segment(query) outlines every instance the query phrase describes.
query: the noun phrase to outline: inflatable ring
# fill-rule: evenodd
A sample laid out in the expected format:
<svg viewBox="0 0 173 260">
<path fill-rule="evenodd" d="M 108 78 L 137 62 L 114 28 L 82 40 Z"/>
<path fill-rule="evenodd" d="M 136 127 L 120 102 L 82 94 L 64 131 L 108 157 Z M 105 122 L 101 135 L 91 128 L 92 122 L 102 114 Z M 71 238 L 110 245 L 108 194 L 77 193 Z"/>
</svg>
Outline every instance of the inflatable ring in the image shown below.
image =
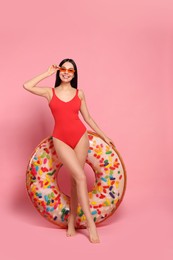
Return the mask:
<svg viewBox="0 0 173 260">
<path fill-rule="evenodd" d="M 55 150 L 52 137 L 48 137 L 43 140 L 36 148 L 32 154 L 27 167 L 26 178 L 26 186 L 29 197 L 40 214 L 48 220 L 53 223 L 64 228 L 68 226 L 68 218 L 70 210 L 70 197 L 61 192 L 57 182 L 56 177 L 60 169 L 63 164 L 58 157 Z M 86 161 L 92 168 L 95 174 L 95 182 L 92 191 L 88 192 L 91 213 L 96 224 L 103 221 L 113 214 L 120 204 L 124 195 L 126 186 L 126 173 L 124 164 L 114 145 L 112 148 L 96 133 L 91 131 L 87 131 L 90 145 Z M 78 204 L 76 222 L 76 228 L 86 228 L 86 218 L 79 203 Z"/>
</svg>

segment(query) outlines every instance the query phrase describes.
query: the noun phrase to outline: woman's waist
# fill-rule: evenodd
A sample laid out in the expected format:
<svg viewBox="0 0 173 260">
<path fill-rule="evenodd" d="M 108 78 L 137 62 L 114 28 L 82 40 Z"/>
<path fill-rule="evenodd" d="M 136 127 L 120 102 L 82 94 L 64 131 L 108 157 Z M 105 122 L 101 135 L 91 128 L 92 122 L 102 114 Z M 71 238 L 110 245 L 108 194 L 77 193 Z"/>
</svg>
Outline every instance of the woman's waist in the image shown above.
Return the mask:
<svg viewBox="0 0 173 260">
<path fill-rule="evenodd" d="M 73 123 L 73 122 L 75 123 L 77 121 L 81 121 L 78 115 L 72 115 L 62 114 L 60 115 L 55 115 L 53 116 L 55 121 L 55 122 L 59 123 L 59 122 L 61 123 L 66 122 L 64 123 L 69 122 Z"/>
<path fill-rule="evenodd" d="M 85 126 L 82 121 L 78 118 L 79 119 L 70 119 L 56 120 L 55 118 L 55 127 L 58 128 L 65 130 L 63 131 L 68 131 L 68 129 L 73 130 L 73 129 L 76 130 L 76 128 L 82 127 L 86 127 Z"/>
</svg>

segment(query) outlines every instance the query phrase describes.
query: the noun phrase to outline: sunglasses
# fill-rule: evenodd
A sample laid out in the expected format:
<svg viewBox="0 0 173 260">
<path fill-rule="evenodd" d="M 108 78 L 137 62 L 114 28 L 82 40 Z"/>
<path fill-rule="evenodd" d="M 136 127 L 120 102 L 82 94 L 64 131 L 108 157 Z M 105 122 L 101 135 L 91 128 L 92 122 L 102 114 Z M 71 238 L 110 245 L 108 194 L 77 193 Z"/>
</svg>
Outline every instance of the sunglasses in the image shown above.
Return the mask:
<svg viewBox="0 0 173 260">
<path fill-rule="evenodd" d="M 59 71 L 64 73 L 64 72 L 68 71 L 67 72 L 72 74 L 76 71 L 75 70 L 71 68 L 67 69 L 62 67 L 59 67 Z"/>
</svg>

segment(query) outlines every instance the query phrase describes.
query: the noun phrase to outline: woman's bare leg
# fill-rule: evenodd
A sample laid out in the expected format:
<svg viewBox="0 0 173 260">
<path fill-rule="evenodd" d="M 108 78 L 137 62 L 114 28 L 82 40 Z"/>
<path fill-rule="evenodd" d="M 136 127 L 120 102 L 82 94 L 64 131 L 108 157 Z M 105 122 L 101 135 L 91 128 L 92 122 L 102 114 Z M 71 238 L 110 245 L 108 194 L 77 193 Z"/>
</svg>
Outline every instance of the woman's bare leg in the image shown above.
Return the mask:
<svg viewBox="0 0 173 260">
<path fill-rule="evenodd" d="M 77 211 L 78 204 L 77 187 L 75 179 L 72 176 L 71 179 L 71 190 L 70 209 L 70 215 L 69 219 L 68 224 L 67 236 L 71 236 L 75 234 L 75 226 Z M 77 157 L 82 168 L 84 168 L 89 147 L 89 142 L 87 134 L 84 134 L 86 135 L 82 137 L 78 144 L 74 149 Z M 81 151 L 82 149 L 82 153 Z"/>
<path fill-rule="evenodd" d="M 60 140 L 55 138 L 53 138 L 54 146 L 57 153 L 60 159 L 64 166 L 68 169 L 71 174 L 71 176 L 75 179 L 76 183 L 77 197 L 86 217 L 90 233 L 90 238 L 91 242 L 100 242 L 98 236 L 94 222 L 90 211 L 88 195 L 86 177 L 83 168 L 80 163 L 79 159 L 79 150 L 82 154 L 81 150 L 83 146 L 82 143 L 86 143 L 86 135 L 84 135 L 80 140 L 74 150 L 69 146 Z M 78 153 L 78 158 L 77 156 Z"/>
<path fill-rule="evenodd" d="M 74 180 L 72 176 L 71 178 L 71 189 L 70 206 L 70 214 L 68 218 L 68 223 L 67 236 L 72 236 L 76 234 L 75 227 L 76 217 L 77 213 L 78 199 L 76 187 L 76 185 L 75 178 Z"/>
<path fill-rule="evenodd" d="M 89 141 L 87 131 L 82 138 L 80 140 L 74 149 L 74 150 L 79 161 L 83 169 L 85 164 L 87 155 L 88 153 L 89 145 Z M 100 242 L 99 239 L 98 232 L 97 234 L 96 226 L 93 220 L 91 213 L 90 214 L 89 218 L 87 218 L 87 224 L 88 230 L 90 234 L 90 241 L 93 242 Z M 90 213 L 90 208 L 88 194 L 87 183 L 85 180 L 85 184 L 84 182 L 82 189 L 78 192 L 82 195 L 79 195 L 85 197 L 87 200 L 87 206 L 85 206 L 89 211 Z M 79 186 L 76 186 L 76 191 L 78 187 L 79 189 Z M 83 209 L 85 216 L 85 209 Z M 80 203 L 82 206 L 81 202 Z"/>
</svg>

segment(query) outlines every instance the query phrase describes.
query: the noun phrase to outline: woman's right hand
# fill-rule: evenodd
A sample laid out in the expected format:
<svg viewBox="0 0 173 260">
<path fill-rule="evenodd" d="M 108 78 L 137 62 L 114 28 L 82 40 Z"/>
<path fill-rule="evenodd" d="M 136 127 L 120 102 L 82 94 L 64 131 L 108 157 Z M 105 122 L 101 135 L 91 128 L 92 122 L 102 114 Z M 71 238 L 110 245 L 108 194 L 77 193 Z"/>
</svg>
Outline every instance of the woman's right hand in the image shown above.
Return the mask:
<svg viewBox="0 0 173 260">
<path fill-rule="evenodd" d="M 58 70 L 59 70 L 60 67 L 55 64 L 51 65 L 48 69 L 47 72 L 49 76 L 53 74 Z"/>
</svg>

